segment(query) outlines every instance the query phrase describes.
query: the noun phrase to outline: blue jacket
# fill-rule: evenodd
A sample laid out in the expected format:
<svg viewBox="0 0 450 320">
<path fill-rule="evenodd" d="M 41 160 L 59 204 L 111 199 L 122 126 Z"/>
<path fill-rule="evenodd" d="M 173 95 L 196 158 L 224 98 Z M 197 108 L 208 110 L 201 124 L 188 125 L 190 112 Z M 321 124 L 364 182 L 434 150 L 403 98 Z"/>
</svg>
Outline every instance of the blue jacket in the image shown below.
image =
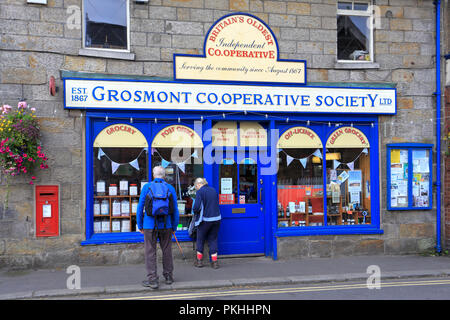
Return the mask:
<svg viewBox="0 0 450 320">
<path fill-rule="evenodd" d="M 137 209 L 137 224 L 139 230 L 146 229 L 154 229 L 155 223 L 154 218 L 147 215 L 144 208 L 146 196 L 149 190 L 150 183 L 146 183 L 142 189 L 141 192 Z M 166 225 L 166 229 L 172 228 L 175 232 L 179 221 L 179 213 L 177 203 L 177 199 L 176 192 L 173 186 L 169 184 L 167 184 L 170 192 L 173 198 L 174 208 L 174 213 L 167 218 Z M 158 229 L 164 229 L 164 222 L 158 222 Z M 156 178 L 154 181 L 162 182 L 166 183 L 163 179 Z"/>
<path fill-rule="evenodd" d="M 193 206 L 193 212 L 198 216 L 195 222 L 196 227 L 203 221 L 216 221 L 221 220 L 221 215 L 219 207 L 219 197 L 215 189 L 207 185 L 203 185 L 196 193 L 196 197 Z"/>
</svg>

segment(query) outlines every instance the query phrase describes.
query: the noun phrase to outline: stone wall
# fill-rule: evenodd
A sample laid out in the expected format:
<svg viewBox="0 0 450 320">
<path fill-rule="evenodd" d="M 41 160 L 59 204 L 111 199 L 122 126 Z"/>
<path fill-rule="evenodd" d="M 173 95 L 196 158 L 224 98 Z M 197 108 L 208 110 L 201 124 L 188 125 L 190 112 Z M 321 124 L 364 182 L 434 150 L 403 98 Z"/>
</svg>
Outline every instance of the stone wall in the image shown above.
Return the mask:
<svg viewBox="0 0 450 320">
<path fill-rule="evenodd" d="M 79 55 L 82 44 L 81 28 L 72 28 L 74 8 L 81 8 L 81 0 L 49 0 L 46 6 L 26 4 L 26 0 L 7 0 L 0 3 L 0 103 L 16 104 L 19 98 L 25 98 L 36 110 L 41 124 L 43 144 L 50 160 L 48 170 L 37 172 L 37 184 L 59 184 L 61 193 L 61 234 L 58 238 L 36 239 L 34 229 L 34 189 L 23 176 L 12 181 L 9 211 L 0 213 L 0 266 L 21 266 L 34 267 L 80 263 L 92 264 L 142 262 L 142 258 L 139 254 L 143 244 L 125 244 L 81 247 L 79 243 L 85 238 L 85 213 L 83 187 L 83 132 L 84 120 L 80 112 L 70 112 L 63 109 L 61 70 L 171 78 L 173 53 L 198 54 L 202 53 L 204 37 L 212 23 L 224 15 L 236 11 L 246 12 L 258 16 L 268 24 L 278 39 L 280 58 L 308 60 L 308 82 L 362 82 L 396 83 L 398 91 L 398 114 L 394 116 L 381 116 L 379 130 L 380 135 L 381 217 L 384 235 L 370 236 L 339 236 L 284 238 L 278 240 L 279 258 L 291 253 L 295 256 L 323 256 L 339 254 L 397 254 L 422 252 L 433 247 L 435 239 L 435 210 L 411 212 L 387 212 L 386 207 L 385 191 L 386 183 L 386 144 L 392 142 L 410 142 L 435 143 L 433 111 L 435 107 L 434 92 L 435 55 L 434 50 L 434 8 L 432 0 L 376 0 L 380 15 L 380 27 L 374 31 L 375 64 L 369 69 L 351 69 L 336 64 L 336 0 L 269 1 L 255 0 L 150 0 L 148 4 L 140 4 L 130 1 L 131 52 L 135 54 L 135 60 L 129 60 Z M 48 79 L 55 76 L 59 91 L 54 97 L 48 94 Z M 3 175 L 0 186 L 0 200 L 5 195 L 6 181 Z"/>
</svg>

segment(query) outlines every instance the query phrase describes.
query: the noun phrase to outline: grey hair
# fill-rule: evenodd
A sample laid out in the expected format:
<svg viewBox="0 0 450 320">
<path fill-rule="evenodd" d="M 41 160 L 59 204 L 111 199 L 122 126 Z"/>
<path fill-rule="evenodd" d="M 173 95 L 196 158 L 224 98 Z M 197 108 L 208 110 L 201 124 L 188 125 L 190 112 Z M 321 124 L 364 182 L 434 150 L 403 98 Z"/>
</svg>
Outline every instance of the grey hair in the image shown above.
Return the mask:
<svg viewBox="0 0 450 320">
<path fill-rule="evenodd" d="M 165 177 L 165 168 L 161 166 L 155 166 L 153 169 L 153 177 L 155 178 L 159 178 L 164 179 Z"/>
<path fill-rule="evenodd" d="M 207 180 L 205 178 L 201 177 L 198 178 L 197 177 L 194 183 L 194 185 L 200 184 L 203 185 L 207 184 Z"/>
</svg>

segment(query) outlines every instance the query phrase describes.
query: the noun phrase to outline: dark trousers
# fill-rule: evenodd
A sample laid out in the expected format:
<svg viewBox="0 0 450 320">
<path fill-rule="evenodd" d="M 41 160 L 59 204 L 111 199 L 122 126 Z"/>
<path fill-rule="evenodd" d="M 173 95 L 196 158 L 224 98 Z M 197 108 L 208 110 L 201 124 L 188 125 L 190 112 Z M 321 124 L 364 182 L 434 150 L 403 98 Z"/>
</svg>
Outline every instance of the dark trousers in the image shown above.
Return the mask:
<svg viewBox="0 0 450 320">
<path fill-rule="evenodd" d="M 158 279 L 157 272 L 157 261 L 156 257 L 157 245 L 157 239 L 159 238 L 160 243 L 160 247 L 162 251 L 163 277 L 172 276 L 173 270 L 172 243 L 171 239 L 172 235 L 172 229 L 164 229 L 156 231 L 149 229 L 144 229 L 145 258 L 146 268 L 148 280 L 151 281 Z"/>
<path fill-rule="evenodd" d="M 198 225 L 197 232 L 197 239 L 196 244 L 198 252 L 203 253 L 204 246 L 204 242 L 208 240 L 209 252 L 210 255 L 214 254 L 218 252 L 218 247 L 217 243 L 218 235 L 220 224 L 220 220 L 216 221 L 207 222 L 203 221 Z"/>
</svg>

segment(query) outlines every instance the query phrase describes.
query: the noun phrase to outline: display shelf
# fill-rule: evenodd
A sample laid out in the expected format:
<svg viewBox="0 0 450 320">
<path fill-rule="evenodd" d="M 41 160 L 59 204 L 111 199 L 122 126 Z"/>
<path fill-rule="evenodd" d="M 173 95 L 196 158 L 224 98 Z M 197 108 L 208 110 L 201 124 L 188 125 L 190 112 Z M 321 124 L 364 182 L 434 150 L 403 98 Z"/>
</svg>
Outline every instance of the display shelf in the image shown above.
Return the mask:
<svg viewBox="0 0 450 320">
<path fill-rule="evenodd" d="M 113 232 L 116 233 L 122 231 L 112 231 L 112 223 L 114 219 L 121 220 L 119 221 L 130 220 L 130 232 L 134 232 L 136 227 L 135 226 L 136 214 L 131 212 L 132 208 L 132 200 L 135 200 L 141 196 L 139 195 L 126 195 L 94 195 L 93 198 L 98 200 L 99 199 L 104 199 L 108 200 L 109 210 L 109 215 L 93 215 L 94 221 L 97 220 L 97 222 L 102 221 L 104 218 L 109 220 L 109 232 L 99 232 L 102 233 L 109 233 Z M 115 199 L 128 200 L 129 204 L 129 214 L 125 216 L 119 215 L 112 215 L 113 206 L 113 202 Z"/>
</svg>

